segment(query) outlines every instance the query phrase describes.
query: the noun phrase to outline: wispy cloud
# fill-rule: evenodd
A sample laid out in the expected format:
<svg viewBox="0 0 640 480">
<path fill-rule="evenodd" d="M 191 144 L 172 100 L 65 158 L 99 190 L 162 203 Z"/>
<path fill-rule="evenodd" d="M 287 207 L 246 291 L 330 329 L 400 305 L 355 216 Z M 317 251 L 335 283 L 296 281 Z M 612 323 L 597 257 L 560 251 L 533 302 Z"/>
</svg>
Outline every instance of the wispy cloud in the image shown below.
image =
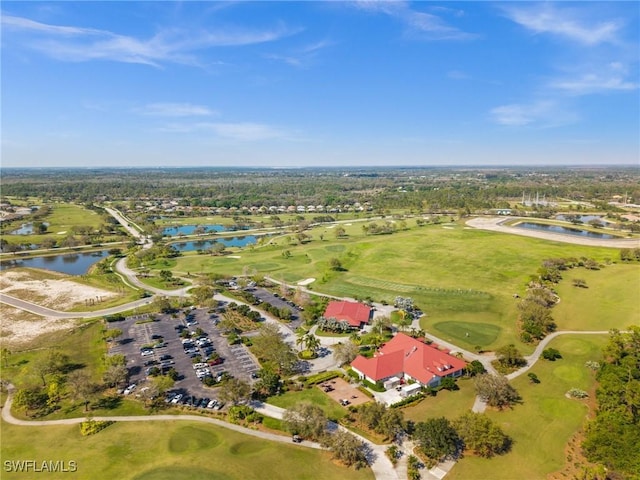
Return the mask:
<svg viewBox="0 0 640 480">
<path fill-rule="evenodd" d="M 273 41 L 298 32 L 281 24 L 269 29 L 259 31 L 234 28 L 202 29 L 195 31 L 173 28 L 161 29 L 149 38 L 137 38 L 132 36 L 122 35 L 109 31 L 90 28 L 45 24 L 21 17 L 2 15 L 2 24 L 5 31 L 24 35 L 20 42 L 21 46 L 32 49 L 59 60 L 77 62 L 96 60 L 104 60 L 160 66 L 165 63 L 198 64 L 196 52 L 210 48 L 249 45 Z"/>
<path fill-rule="evenodd" d="M 532 126 L 544 128 L 556 127 L 573 123 L 578 120 L 578 116 L 573 113 L 564 110 L 554 101 L 547 100 L 524 104 L 509 104 L 496 107 L 491 110 L 490 114 L 494 122 L 506 126 L 520 127 L 523 126 Z"/>
<path fill-rule="evenodd" d="M 458 80 L 465 80 L 470 78 L 470 76 L 466 73 L 462 71 L 458 70 L 452 70 L 447 72 L 447 77 L 451 79 Z"/>
<path fill-rule="evenodd" d="M 201 116 L 209 116 L 214 115 L 218 113 L 205 106 L 189 104 L 190 103 L 153 103 L 134 109 L 135 112 L 143 115 L 165 117 L 178 117 Z"/>
<path fill-rule="evenodd" d="M 622 26 L 622 22 L 618 20 L 604 20 L 592 18 L 593 14 L 586 8 L 577 9 L 572 7 L 559 8 L 553 4 L 544 3 L 524 7 L 518 4 L 503 9 L 508 18 L 537 34 L 546 33 L 566 38 L 584 45 L 590 46 L 605 43 L 615 43 L 619 32 Z"/>
<path fill-rule="evenodd" d="M 592 74 L 586 74 L 574 79 L 567 79 L 554 81 L 549 85 L 553 88 L 558 89 L 572 95 L 582 95 L 598 93 L 602 93 L 616 91 L 626 91 L 637 90 L 639 87 L 638 83 L 630 82 L 619 76 Z"/>
<path fill-rule="evenodd" d="M 477 38 L 476 34 L 469 33 L 450 25 L 439 16 L 421 11 L 414 10 L 408 2 L 400 1 L 368 0 L 361 0 L 354 3 L 358 8 L 375 13 L 380 13 L 388 15 L 397 19 L 404 23 L 407 28 L 407 33 L 420 38 L 431 40 L 468 40 Z"/>
<path fill-rule="evenodd" d="M 170 124 L 161 128 L 162 131 L 178 133 L 209 132 L 220 138 L 244 142 L 251 142 L 269 140 L 295 140 L 295 135 L 279 127 L 264 124 L 248 122 L 200 122 L 196 123 Z"/>
<path fill-rule="evenodd" d="M 575 96 L 613 92 L 621 92 L 637 90 L 640 86 L 637 82 L 629 79 L 629 66 L 622 62 L 615 61 L 604 65 L 583 67 L 578 72 L 568 76 L 567 75 L 549 82 L 548 87 L 567 94 Z"/>
<path fill-rule="evenodd" d="M 300 48 L 294 49 L 286 54 L 274 54 L 276 53 L 265 54 L 265 58 L 282 62 L 295 67 L 304 68 L 312 64 L 321 50 L 322 50 L 335 44 L 330 41 L 325 40 L 313 43 Z"/>
</svg>

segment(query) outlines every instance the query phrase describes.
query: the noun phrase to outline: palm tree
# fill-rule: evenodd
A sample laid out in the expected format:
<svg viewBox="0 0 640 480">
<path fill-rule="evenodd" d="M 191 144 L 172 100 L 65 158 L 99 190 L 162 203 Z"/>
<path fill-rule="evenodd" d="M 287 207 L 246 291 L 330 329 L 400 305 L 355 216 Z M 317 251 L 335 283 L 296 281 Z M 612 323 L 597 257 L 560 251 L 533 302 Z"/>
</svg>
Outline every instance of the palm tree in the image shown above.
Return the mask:
<svg viewBox="0 0 640 480">
<path fill-rule="evenodd" d="M 312 333 L 308 333 L 302 337 L 303 340 L 307 350 L 311 351 L 315 354 L 316 351 L 320 345 L 320 340 Z"/>
</svg>

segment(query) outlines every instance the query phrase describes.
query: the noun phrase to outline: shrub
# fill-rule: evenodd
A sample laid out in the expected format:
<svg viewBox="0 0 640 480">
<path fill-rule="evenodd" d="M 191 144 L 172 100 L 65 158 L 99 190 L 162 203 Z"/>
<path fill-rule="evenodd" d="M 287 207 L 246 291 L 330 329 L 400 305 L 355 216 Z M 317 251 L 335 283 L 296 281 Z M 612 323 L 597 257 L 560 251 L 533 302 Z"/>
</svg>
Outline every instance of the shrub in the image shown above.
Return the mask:
<svg viewBox="0 0 640 480">
<path fill-rule="evenodd" d="M 81 423 L 80 426 L 81 435 L 86 436 L 90 435 L 95 434 L 104 429 L 115 422 L 111 421 L 97 421 L 90 419 Z"/>
<path fill-rule="evenodd" d="M 578 399 L 586 398 L 589 396 L 587 392 L 583 390 L 576 388 L 571 388 L 567 393 L 570 397 L 575 398 L 580 398 Z"/>
</svg>

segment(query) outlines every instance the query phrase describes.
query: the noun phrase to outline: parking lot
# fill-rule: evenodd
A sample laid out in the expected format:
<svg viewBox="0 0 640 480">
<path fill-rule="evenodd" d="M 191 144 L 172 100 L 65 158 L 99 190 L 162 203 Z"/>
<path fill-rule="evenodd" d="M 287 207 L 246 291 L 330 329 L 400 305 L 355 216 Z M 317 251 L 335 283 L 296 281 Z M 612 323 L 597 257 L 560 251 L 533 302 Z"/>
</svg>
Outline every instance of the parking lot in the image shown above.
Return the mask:
<svg viewBox="0 0 640 480">
<path fill-rule="evenodd" d="M 291 330 L 296 331 L 296 329 L 302 325 L 303 321 L 300 309 L 295 304 L 284 299 L 277 294 L 272 293 L 266 289 L 257 287 L 250 290 L 251 293 L 262 301 L 268 303 L 277 308 L 288 308 L 292 313 L 291 321 L 287 325 Z"/>
<path fill-rule="evenodd" d="M 194 402 L 194 397 L 200 400 L 204 398 L 215 399 L 217 395 L 216 388 L 205 386 L 199 377 L 209 376 L 215 379 L 225 372 L 234 377 L 253 382 L 252 375 L 260 369 L 257 362 L 244 345 L 229 345 L 216 326 L 219 316 L 204 309 L 194 309 L 186 314 L 181 313 L 174 317 L 169 314 L 128 317 L 125 321 L 110 324 L 110 328 L 119 328 L 124 332 L 109 350 L 109 354 L 122 354 L 126 356 L 131 385 L 144 382 L 150 369 L 156 367 L 163 371 L 173 368 L 178 372 L 179 376 L 172 391 L 182 395 L 181 402 Z M 199 354 L 203 363 L 210 354 L 216 354 L 223 359 L 223 363 L 216 365 L 200 365 L 198 370 L 194 368 L 194 358 Z M 195 333 L 198 328 L 202 330 L 202 335 L 195 339 L 185 340 L 179 335 L 182 330 Z"/>
</svg>

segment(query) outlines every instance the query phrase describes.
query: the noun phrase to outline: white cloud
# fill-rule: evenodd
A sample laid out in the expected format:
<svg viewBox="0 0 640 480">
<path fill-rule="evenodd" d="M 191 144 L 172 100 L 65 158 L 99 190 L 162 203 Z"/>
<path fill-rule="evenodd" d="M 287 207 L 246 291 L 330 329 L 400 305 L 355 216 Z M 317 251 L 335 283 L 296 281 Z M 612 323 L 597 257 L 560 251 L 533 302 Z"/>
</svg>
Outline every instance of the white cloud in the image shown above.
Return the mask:
<svg viewBox="0 0 640 480">
<path fill-rule="evenodd" d="M 205 106 L 189 104 L 190 103 L 153 103 L 140 108 L 135 109 L 135 112 L 143 115 L 167 117 L 208 116 L 216 114 L 216 112 Z"/>
<path fill-rule="evenodd" d="M 264 57 L 268 59 L 279 61 L 295 67 L 303 68 L 309 66 L 316 58 L 319 52 L 327 47 L 332 46 L 334 43 L 326 40 L 313 43 L 293 50 L 287 54 L 265 54 Z"/>
<path fill-rule="evenodd" d="M 581 95 L 614 91 L 627 91 L 639 89 L 639 84 L 628 81 L 617 75 L 585 74 L 575 79 L 556 80 L 549 85 L 553 88 L 558 89 L 572 95 Z"/>
<path fill-rule="evenodd" d="M 539 101 L 527 104 L 509 104 L 496 107 L 491 110 L 490 114 L 494 122 L 506 126 L 533 126 L 547 128 L 565 125 L 573 123 L 577 120 L 577 116 L 570 112 L 564 111 L 556 102 L 547 100 L 548 101 Z"/>
<path fill-rule="evenodd" d="M 169 124 L 161 128 L 161 131 L 178 133 L 210 132 L 219 138 L 244 142 L 251 142 L 267 140 L 295 140 L 295 136 L 281 128 L 264 124 L 248 122 L 198 122 L 199 123 L 176 124 L 178 123 Z"/>
<path fill-rule="evenodd" d="M 514 6 L 503 9 L 509 19 L 536 33 L 547 33 L 567 38 L 576 42 L 590 46 L 605 43 L 616 43 L 617 35 L 622 25 L 620 21 L 614 20 L 601 20 L 589 18 L 590 12 L 586 9 L 580 10 L 570 7 L 560 9 L 551 4 L 545 3 L 529 7 Z"/>
<path fill-rule="evenodd" d="M 152 65 L 158 67 L 165 62 L 198 65 L 195 51 L 216 47 L 241 46 L 269 42 L 297 32 L 281 25 L 268 30 L 258 31 L 233 28 L 190 31 L 178 29 L 161 29 L 154 35 L 146 39 L 117 34 L 109 31 L 82 27 L 51 25 L 34 21 L 26 18 L 11 16 L 2 16 L 2 24 L 5 30 L 4 37 L 8 36 L 7 31 L 27 36 L 20 39 L 20 45 L 40 52 L 58 60 L 78 62 L 94 60 L 105 60 Z"/>
<path fill-rule="evenodd" d="M 477 38 L 477 35 L 466 32 L 448 24 L 444 20 L 438 16 L 412 9 L 408 2 L 401 1 L 367 0 L 362 0 L 355 3 L 358 8 L 372 12 L 385 14 L 395 18 L 401 21 L 407 26 L 409 34 L 430 40 L 467 40 Z"/>
</svg>

